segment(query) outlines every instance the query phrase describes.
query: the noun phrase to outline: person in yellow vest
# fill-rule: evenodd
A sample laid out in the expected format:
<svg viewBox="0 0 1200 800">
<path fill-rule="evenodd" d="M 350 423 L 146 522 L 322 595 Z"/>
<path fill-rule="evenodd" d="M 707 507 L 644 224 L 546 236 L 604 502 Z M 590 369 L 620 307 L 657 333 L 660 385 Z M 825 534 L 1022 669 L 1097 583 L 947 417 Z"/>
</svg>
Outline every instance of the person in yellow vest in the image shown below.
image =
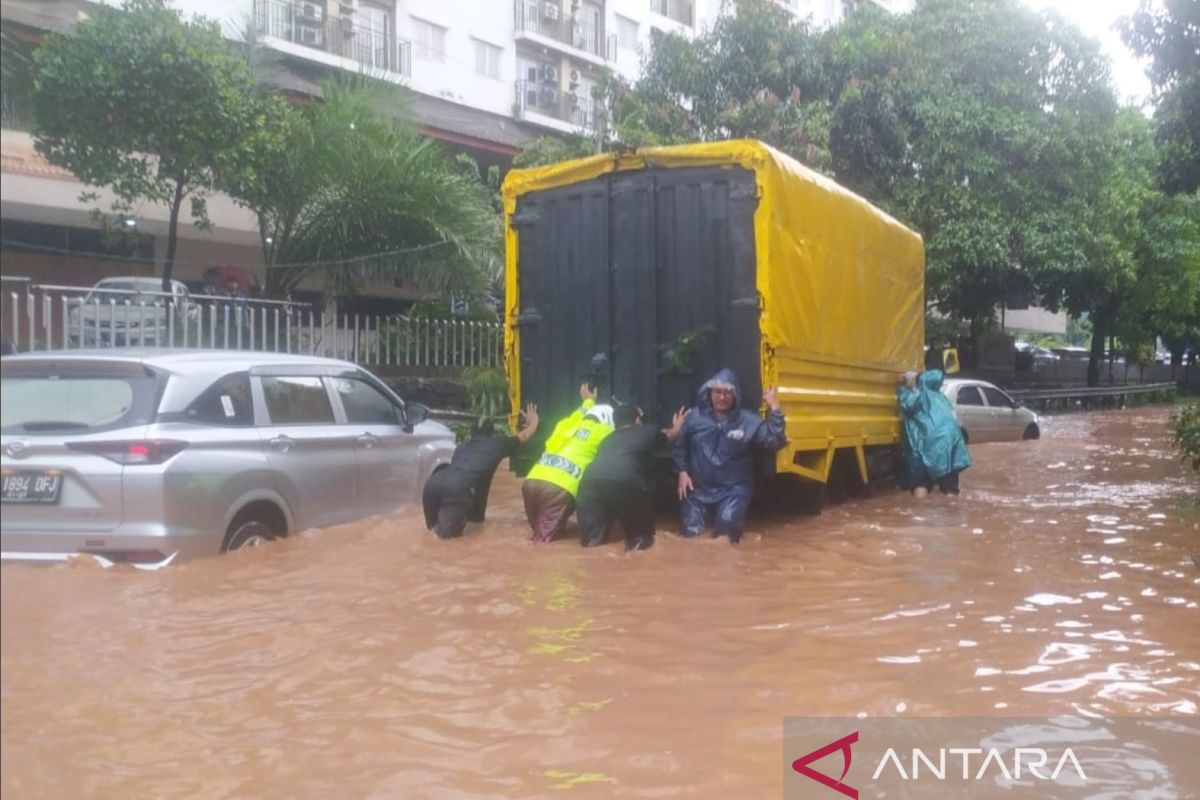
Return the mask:
<svg viewBox="0 0 1200 800">
<path fill-rule="evenodd" d="M 596 405 L 597 390 L 585 383 L 578 389 L 582 404 L 571 414 L 559 422 L 547 440 L 543 454 L 528 474 L 522 488 L 525 509 L 534 542 L 547 543 L 563 533 L 567 521 L 575 507 L 575 499 L 583 472 L 595 457 L 599 445 L 613 430 L 613 408 L 606 404 Z"/>
</svg>

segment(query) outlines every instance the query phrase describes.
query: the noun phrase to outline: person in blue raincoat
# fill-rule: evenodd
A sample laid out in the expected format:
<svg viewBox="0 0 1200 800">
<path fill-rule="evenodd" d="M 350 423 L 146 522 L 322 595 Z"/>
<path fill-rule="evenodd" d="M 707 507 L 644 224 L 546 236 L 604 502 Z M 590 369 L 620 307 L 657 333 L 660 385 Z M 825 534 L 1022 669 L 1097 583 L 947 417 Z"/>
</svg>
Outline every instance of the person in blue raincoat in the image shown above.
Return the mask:
<svg viewBox="0 0 1200 800">
<path fill-rule="evenodd" d="M 903 415 L 905 485 L 912 488 L 915 494 L 922 497 L 936 485 L 946 494 L 959 495 L 959 474 L 972 464 L 952 403 L 940 391 L 944 376 L 941 370 L 931 370 L 920 373 L 905 373 L 899 376 L 897 391 L 899 405 Z"/>
<path fill-rule="evenodd" d="M 741 408 L 734 372 L 724 368 L 699 389 L 696 407 L 686 417 L 674 447 L 673 458 L 681 507 L 682 536 L 692 538 L 711 527 L 715 536 L 728 536 L 732 544 L 740 541 L 747 509 L 753 492 L 755 451 L 780 450 L 786 443 L 784 415 L 772 389 L 764 393 L 763 400 L 771 411 L 765 421 L 752 411 Z"/>
</svg>

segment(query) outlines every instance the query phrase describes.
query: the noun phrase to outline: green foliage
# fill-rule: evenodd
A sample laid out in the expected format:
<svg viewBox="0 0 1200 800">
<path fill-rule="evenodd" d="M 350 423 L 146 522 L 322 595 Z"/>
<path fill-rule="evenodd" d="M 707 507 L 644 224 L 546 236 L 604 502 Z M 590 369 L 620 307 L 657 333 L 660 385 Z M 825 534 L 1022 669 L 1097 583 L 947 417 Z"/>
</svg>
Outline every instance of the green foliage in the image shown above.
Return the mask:
<svg viewBox="0 0 1200 800">
<path fill-rule="evenodd" d="M 34 132 L 37 150 L 53 164 L 69 169 L 85 184 L 108 187 L 117 198 L 113 213 L 127 213 L 143 201 L 161 204 L 170 209 L 170 225 L 163 274 L 164 290 L 168 291 L 177 239 L 178 217 L 186 199 L 197 226 L 208 227 L 205 194 L 215 187 L 216 174 L 237 160 L 256 124 L 257 105 L 252 76 L 245 60 L 232 52 L 215 23 L 198 19 L 187 22 L 163 0 L 126 0 L 120 10 L 97 4 L 68 36 L 51 34 L 33 56 L 35 81 Z"/>
<path fill-rule="evenodd" d="M 1162 187 L 1169 193 L 1193 192 L 1200 188 L 1200 5 L 1193 0 L 1164 0 L 1160 4 L 1142 0 L 1137 13 L 1121 21 L 1121 32 L 1126 42 L 1137 55 L 1151 59 L 1147 71 L 1155 90 L 1157 105 L 1155 110 L 1156 134 L 1160 155 L 1159 174 Z"/>
<path fill-rule="evenodd" d="M 507 414 L 509 405 L 508 382 L 503 370 L 494 368 L 473 368 L 465 371 L 463 377 L 466 379 L 471 411 L 480 421 L 491 419 L 495 420 Z"/>
<path fill-rule="evenodd" d="M 620 146 L 640 146 L 749 137 L 761 139 L 819 169 L 828 165 L 827 114 L 821 99 L 825 87 L 820 42 L 809 26 L 768 0 L 739 0 L 735 13 L 722 13 L 712 28 L 693 38 L 677 34 L 655 32 L 651 50 L 638 83 L 632 88 L 613 78 L 602 88 L 611 119 L 611 134 Z"/>
<path fill-rule="evenodd" d="M 486 185 L 413 127 L 404 90 L 359 76 L 326 81 L 322 101 L 303 106 L 264 100 L 261 127 L 247 148 L 246 159 L 226 176 L 223 186 L 258 217 L 268 275 L 266 290 L 271 296 L 285 296 L 313 273 L 323 274 L 327 288 L 335 297 L 352 295 L 362 280 L 371 278 L 401 281 L 442 293 L 479 298 L 501 261 L 500 223 Z"/>
<path fill-rule="evenodd" d="M 553 164 L 596 154 L 600 151 L 596 141 L 590 137 L 577 134 L 570 134 L 560 137 L 543 136 L 535 140 L 525 147 L 513 160 L 513 167 L 526 168 Z"/>
<path fill-rule="evenodd" d="M 663 374 L 682 376 L 694 374 L 696 358 L 702 352 L 710 349 L 715 340 L 716 334 L 715 326 L 710 323 L 700 328 L 689 330 L 682 333 L 673 341 L 659 344 Z"/>
<path fill-rule="evenodd" d="M 1200 403 L 1193 402 L 1181 407 L 1171 418 L 1171 426 L 1174 444 L 1185 461 L 1190 461 L 1193 470 L 1200 471 Z"/>
</svg>

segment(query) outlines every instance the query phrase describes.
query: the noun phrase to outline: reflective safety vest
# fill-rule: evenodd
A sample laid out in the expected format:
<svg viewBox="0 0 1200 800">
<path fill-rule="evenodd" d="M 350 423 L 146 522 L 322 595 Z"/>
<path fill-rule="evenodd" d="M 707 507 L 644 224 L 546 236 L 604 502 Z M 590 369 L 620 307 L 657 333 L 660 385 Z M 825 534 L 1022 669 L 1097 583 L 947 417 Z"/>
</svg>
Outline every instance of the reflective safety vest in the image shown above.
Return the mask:
<svg viewBox="0 0 1200 800">
<path fill-rule="evenodd" d="M 575 497 L 585 469 L 594 459 L 600 444 L 614 429 L 592 418 L 583 418 L 587 411 L 595 402 L 591 400 L 585 400 L 581 406 L 569 416 L 558 423 L 546 443 L 545 450 L 526 478 L 547 481 L 565 490 Z"/>
</svg>

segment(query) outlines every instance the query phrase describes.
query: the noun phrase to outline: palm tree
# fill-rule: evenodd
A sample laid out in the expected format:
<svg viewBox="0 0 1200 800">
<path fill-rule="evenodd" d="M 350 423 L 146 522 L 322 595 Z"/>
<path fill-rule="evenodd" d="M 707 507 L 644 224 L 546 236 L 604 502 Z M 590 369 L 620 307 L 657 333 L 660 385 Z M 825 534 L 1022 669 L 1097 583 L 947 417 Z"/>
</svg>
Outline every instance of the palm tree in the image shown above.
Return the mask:
<svg viewBox="0 0 1200 800">
<path fill-rule="evenodd" d="M 322 98 L 306 105 L 295 105 L 273 97 L 263 97 L 261 133 L 246 146 L 246 161 L 235 168 L 230 192 L 257 215 L 268 274 L 266 289 L 271 296 L 285 296 L 316 271 L 324 273 L 328 290 L 341 297 L 350 296 L 363 278 L 398 278 L 434 291 L 476 295 L 484 288 L 501 245 L 499 220 L 486 187 L 451 160 L 436 143 L 418 134 L 411 125 L 404 91 L 360 75 L 325 81 Z"/>
</svg>

